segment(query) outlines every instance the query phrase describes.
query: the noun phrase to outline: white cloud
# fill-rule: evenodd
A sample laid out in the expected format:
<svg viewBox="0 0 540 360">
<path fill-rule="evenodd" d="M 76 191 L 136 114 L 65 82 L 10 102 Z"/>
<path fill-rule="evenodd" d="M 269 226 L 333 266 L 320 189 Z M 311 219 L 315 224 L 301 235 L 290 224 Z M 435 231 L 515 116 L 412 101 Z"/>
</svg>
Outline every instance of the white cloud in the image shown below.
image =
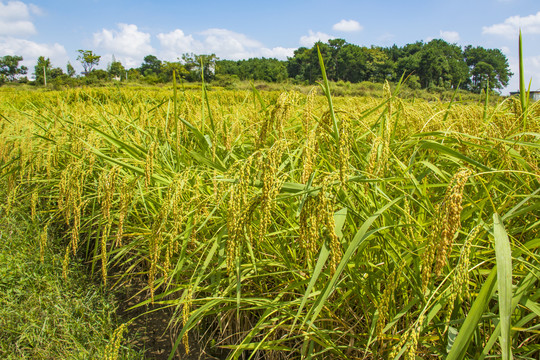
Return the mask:
<svg viewBox="0 0 540 360">
<path fill-rule="evenodd" d="M 43 11 L 37 6 L 33 4 L 26 4 L 20 1 L 10 1 L 6 2 L 0 1 L 0 55 L 15 55 L 22 56 L 23 60 L 19 65 L 26 65 L 29 69 L 28 77 L 32 78 L 32 72 L 39 56 L 43 56 L 50 59 L 53 66 L 64 68 L 69 59 L 66 51 L 63 45 L 57 43 L 51 44 L 39 43 L 26 39 L 25 37 L 38 33 L 32 21 L 32 15 L 44 15 Z"/>
<path fill-rule="evenodd" d="M 31 13 L 41 16 L 45 15 L 45 12 L 41 8 L 34 4 L 29 4 L 28 7 Z"/>
<path fill-rule="evenodd" d="M 531 81 L 531 90 L 540 90 L 540 55 L 535 56 L 524 56 L 524 62 L 525 82 L 527 87 L 529 85 L 529 81 Z M 516 56 L 508 56 L 509 63 L 510 67 L 510 71 L 514 74 L 511 78 L 507 87 L 503 90 L 502 94 L 507 94 L 511 91 L 519 91 L 519 58 Z"/>
<path fill-rule="evenodd" d="M 210 50 L 218 56 L 234 60 L 237 60 L 256 56 L 263 47 L 261 43 L 255 40 L 249 38 L 245 35 L 224 29 L 209 29 L 201 33 L 204 37 L 204 48 Z"/>
<path fill-rule="evenodd" d="M 132 24 L 126 24 L 120 23 L 117 30 L 113 30 L 103 29 L 99 32 L 93 34 L 93 42 L 96 47 L 114 54 L 118 60 L 122 62 L 124 66 L 131 67 L 139 65 L 145 55 L 155 52 L 155 49 L 150 45 L 151 38 L 150 34 L 139 31 L 137 26 Z"/>
<path fill-rule="evenodd" d="M 330 39 L 332 39 L 336 37 L 320 32 L 316 32 L 316 33 L 311 30 L 309 30 L 309 35 L 302 36 L 300 39 L 300 43 L 302 46 L 309 47 L 313 46 L 315 43 L 319 41 L 326 42 Z"/>
<path fill-rule="evenodd" d="M 454 31 L 442 31 L 441 29 L 440 33 L 440 37 L 444 40 L 450 43 L 456 43 L 460 40 L 460 36 L 458 32 Z"/>
<path fill-rule="evenodd" d="M 23 57 L 21 64 L 27 66 L 31 74 L 39 56 L 43 56 L 51 59 L 53 66 L 58 66 L 63 68 L 69 60 L 64 46 L 57 43 L 49 44 L 37 43 L 29 40 L 10 37 L 0 37 L 0 54 L 11 55 L 18 55 Z"/>
<path fill-rule="evenodd" d="M 162 49 L 162 54 L 166 60 L 175 60 L 185 53 L 197 52 L 203 47 L 200 43 L 194 39 L 192 35 L 186 35 L 181 29 L 177 29 L 173 31 L 168 33 L 161 33 L 157 35 L 157 37 L 161 45 Z"/>
<path fill-rule="evenodd" d="M 36 30 L 32 22 L 23 20 L 18 21 L 14 21 L 6 22 L 0 21 L 0 35 L 9 36 L 23 36 L 35 34 Z"/>
<path fill-rule="evenodd" d="M 288 56 L 289 57 L 292 57 L 294 54 L 295 48 L 274 47 L 273 49 L 263 48 L 261 50 L 261 56 L 268 58 L 276 58 L 282 60 L 286 60 Z"/>
<path fill-rule="evenodd" d="M 385 33 L 381 35 L 377 38 L 380 42 L 388 42 L 393 41 L 391 40 L 395 38 L 395 35 L 391 33 Z"/>
<path fill-rule="evenodd" d="M 337 31 L 346 32 L 355 32 L 363 30 L 363 27 L 357 21 L 353 20 L 344 20 L 344 19 L 339 22 L 333 25 L 333 30 Z"/>
<path fill-rule="evenodd" d="M 0 36 L 28 36 L 36 33 L 35 27 L 31 20 L 30 13 L 38 14 L 40 12 L 39 8 L 34 5 L 29 6 L 22 2 L 18 1 L 10 1 L 4 4 L 4 2 L 0 2 Z"/>
<path fill-rule="evenodd" d="M 20 1 L 10 1 L 6 4 L 2 1 L 0 4 L 0 18 L 5 19 L 27 19 L 30 15 L 30 11 L 29 6 L 24 3 Z"/>
<path fill-rule="evenodd" d="M 531 81 L 531 90 L 540 90 L 540 55 L 536 56 L 524 57 L 524 70 L 526 85 L 527 86 L 529 85 L 529 81 Z M 516 69 L 512 69 L 515 78 L 519 78 L 519 66 L 517 66 Z"/>
<path fill-rule="evenodd" d="M 523 34 L 540 34 L 540 11 L 534 15 L 524 16 L 525 17 L 517 16 L 512 16 L 506 19 L 505 19 L 503 23 L 496 24 L 489 26 L 484 26 L 482 29 L 482 34 L 499 35 L 509 38 L 516 38 L 519 32 L 520 27 Z"/>
<path fill-rule="evenodd" d="M 183 53 L 209 54 L 214 53 L 220 58 L 224 59 L 237 60 L 263 56 L 282 59 L 293 55 L 294 49 L 279 47 L 270 49 L 265 47 L 258 41 L 250 38 L 244 34 L 239 33 L 226 29 L 211 28 L 200 33 L 192 35 L 178 29 L 168 33 L 161 33 L 157 35 L 159 41 L 161 46 L 161 57 L 166 60 L 173 61 L 181 57 Z"/>
</svg>

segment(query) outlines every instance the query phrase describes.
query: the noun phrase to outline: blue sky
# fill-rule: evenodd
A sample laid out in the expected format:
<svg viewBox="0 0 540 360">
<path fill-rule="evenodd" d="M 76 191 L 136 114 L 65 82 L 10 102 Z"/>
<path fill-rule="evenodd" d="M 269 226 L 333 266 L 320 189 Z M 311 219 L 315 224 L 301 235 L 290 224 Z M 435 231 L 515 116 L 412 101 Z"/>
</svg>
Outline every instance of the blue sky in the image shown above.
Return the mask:
<svg viewBox="0 0 540 360">
<path fill-rule="evenodd" d="M 239 59 L 253 57 L 275 57 L 284 59 L 300 46 L 311 46 L 315 41 L 342 38 L 357 45 L 400 46 L 420 40 L 427 41 L 437 37 L 462 46 L 469 45 L 499 48 L 507 55 L 513 72 L 517 74 L 517 33 L 521 26 L 524 41 L 526 77 L 532 80 L 532 89 L 540 89 L 540 0 L 434 0 L 430 1 L 406 0 L 365 1 L 361 0 L 291 0 L 255 1 L 237 0 L 175 1 L 111 0 L 67 1 L 63 0 L 27 1 L 0 1 L 0 56 L 17 54 L 24 56 L 24 63 L 32 69 L 38 56 L 50 57 L 54 66 L 65 67 L 69 60 L 78 70 L 82 70 L 76 59 L 78 49 L 90 49 L 102 56 L 100 67 L 105 69 L 113 55 L 127 67 L 138 66 L 145 55 L 153 54 L 164 60 L 174 61 L 184 53 L 214 53 L 223 59 Z M 505 92 L 516 89 L 518 83 L 516 74 Z"/>
</svg>

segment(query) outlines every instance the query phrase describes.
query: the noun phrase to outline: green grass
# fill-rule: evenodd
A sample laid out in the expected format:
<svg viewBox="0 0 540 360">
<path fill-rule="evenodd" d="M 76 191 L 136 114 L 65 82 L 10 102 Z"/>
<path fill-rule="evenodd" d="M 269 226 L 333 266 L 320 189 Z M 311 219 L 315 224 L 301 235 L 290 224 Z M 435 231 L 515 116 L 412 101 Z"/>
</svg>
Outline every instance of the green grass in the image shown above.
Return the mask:
<svg viewBox="0 0 540 360">
<path fill-rule="evenodd" d="M 49 247 L 44 254 L 44 263 L 40 261 L 39 238 L 39 231 L 25 215 L 28 210 L 17 206 L 9 215 L 5 214 L 4 209 L 0 210 L 0 359 L 104 359 L 106 348 L 113 333 L 122 321 L 115 315 L 117 303 L 112 293 L 105 291 L 87 276 L 88 269 L 77 261 L 72 261 L 68 269 L 68 282 L 62 278 L 63 251 L 57 247 L 57 240 L 49 239 Z M 121 347 L 118 359 L 142 359 L 136 351 Z M 1 200 L 5 205 L 5 196 Z"/>
</svg>

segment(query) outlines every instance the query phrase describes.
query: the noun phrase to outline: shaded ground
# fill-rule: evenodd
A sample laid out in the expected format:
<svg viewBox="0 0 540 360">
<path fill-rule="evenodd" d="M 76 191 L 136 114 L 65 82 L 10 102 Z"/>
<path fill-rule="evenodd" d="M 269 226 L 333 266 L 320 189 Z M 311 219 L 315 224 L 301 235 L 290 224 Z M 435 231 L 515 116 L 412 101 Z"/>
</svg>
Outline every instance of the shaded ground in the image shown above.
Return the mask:
<svg viewBox="0 0 540 360">
<path fill-rule="evenodd" d="M 181 329 L 168 328 L 168 324 L 173 314 L 172 308 L 162 309 L 158 306 L 150 304 L 133 309 L 129 309 L 147 298 L 145 293 L 140 290 L 145 287 L 142 283 L 136 284 L 132 283 L 124 286 L 118 293 L 120 304 L 117 314 L 126 320 L 134 319 L 129 327 L 130 341 L 129 345 L 144 351 L 145 359 L 152 360 L 167 360 L 171 352 L 175 342 Z M 186 355 L 183 345 L 178 346 L 173 359 L 192 360 L 197 360 L 224 359 L 225 357 L 216 357 L 209 354 L 206 350 L 205 342 L 198 341 L 190 333 L 190 352 Z"/>
</svg>

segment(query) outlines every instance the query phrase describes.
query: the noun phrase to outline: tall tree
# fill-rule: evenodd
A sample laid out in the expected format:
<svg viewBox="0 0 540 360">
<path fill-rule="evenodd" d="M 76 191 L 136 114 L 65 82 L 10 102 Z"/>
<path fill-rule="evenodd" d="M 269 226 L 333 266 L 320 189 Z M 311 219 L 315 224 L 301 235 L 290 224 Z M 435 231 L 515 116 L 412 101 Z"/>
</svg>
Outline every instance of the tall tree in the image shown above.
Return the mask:
<svg viewBox="0 0 540 360">
<path fill-rule="evenodd" d="M 85 75 L 87 75 L 92 71 L 94 67 L 98 65 L 101 57 L 95 54 L 90 50 L 78 50 L 79 54 L 77 58 L 77 60 L 81 62 L 82 66 L 83 66 Z"/>
<path fill-rule="evenodd" d="M 510 70 L 508 60 L 501 50 L 497 49 L 486 49 L 479 46 L 478 47 L 466 46 L 464 52 L 464 57 L 472 75 L 469 84 L 471 90 L 478 92 L 485 88 L 488 82 L 490 90 L 497 89 L 501 89 L 508 85 L 509 79 L 513 75 Z"/>
<path fill-rule="evenodd" d="M 70 62 L 68 62 L 66 67 L 67 73 L 68 76 L 71 77 L 75 76 L 76 72 L 74 68 Z"/>
<path fill-rule="evenodd" d="M 16 56 L 7 55 L 0 58 L 0 75 L 5 78 L 9 81 L 13 81 L 17 79 L 21 75 L 27 74 L 28 68 L 25 66 L 19 66 L 20 61 L 24 60 L 22 56 Z"/>
<path fill-rule="evenodd" d="M 197 55 L 192 53 L 190 54 L 183 54 L 182 59 L 185 69 L 190 73 L 188 76 L 188 80 L 193 81 L 197 81 L 201 79 L 201 72 L 203 73 L 205 81 L 211 81 L 215 77 L 216 63 L 219 59 L 215 54 L 205 55 Z"/>
<path fill-rule="evenodd" d="M 45 58 L 44 56 L 40 56 L 37 61 L 37 63 L 34 68 L 35 82 L 46 86 L 46 82 L 47 78 L 51 79 L 51 75 L 50 72 L 52 67 L 51 64 L 50 58 Z"/>
<path fill-rule="evenodd" d="M 172 81 L 173 77 L 173 71 L 175 74 L 177 79 L 184 78 L 190 74 L 180 62 L 170 62 L 166 61 L 162 64 L 161 79 L 165 82 Z"/>
<path fill-rule="evenodd" d="M 386 80 L 391 80 L 393 76 L 394 72 L 394 64 L 383 49 L 384 48 L 372 46 L 370 49 L 366 49 L 367 58 L 367 62 L 366 66 L 368 79 L 375 82 L 383 82 Z"/>
<path fill-rule="evenodd" d="M 108 65 L 107 70 L 110 76 L 115 77 L 121 79 L 123 76 L 125 79 L 125 68 L 122 64 L 122 63 L 116 60 L 114 56 L 113 57 L 112 62 Z"/>
<path fill-rule="evenodd" d="M 458 84 L 466 82 L 468 75 L 468 69 L 464 60 L 462 51 L 460 47 L 454 44 L 450 44 L 441 39 L 434 39 L 423 46 L 419 52 L 418 75 L 422 84 L 426 88 L 432 86 L 444 87 L 445 88 L 456 87 Z"/>
<path fill-rule="evenodd" d="M 340 50 L 337 56 L 337 61 L 336 66 L 338 70 L 337 73 L 337 79 L 354 83 L 364 81 L 368 79 L 367 58 L 367 49 L 353 44 L 345 44 Z"/>
<path fill-rule="evenodd" d="M 159 76 L 161 72 L 162 63 L 163 62 L 156 57 L 157 56 L 152 55 L 149 55 L 145 56 L 140 68 L 140 72 L 143 76 L 147 76 L 152 75 Z"/>
</svg>

